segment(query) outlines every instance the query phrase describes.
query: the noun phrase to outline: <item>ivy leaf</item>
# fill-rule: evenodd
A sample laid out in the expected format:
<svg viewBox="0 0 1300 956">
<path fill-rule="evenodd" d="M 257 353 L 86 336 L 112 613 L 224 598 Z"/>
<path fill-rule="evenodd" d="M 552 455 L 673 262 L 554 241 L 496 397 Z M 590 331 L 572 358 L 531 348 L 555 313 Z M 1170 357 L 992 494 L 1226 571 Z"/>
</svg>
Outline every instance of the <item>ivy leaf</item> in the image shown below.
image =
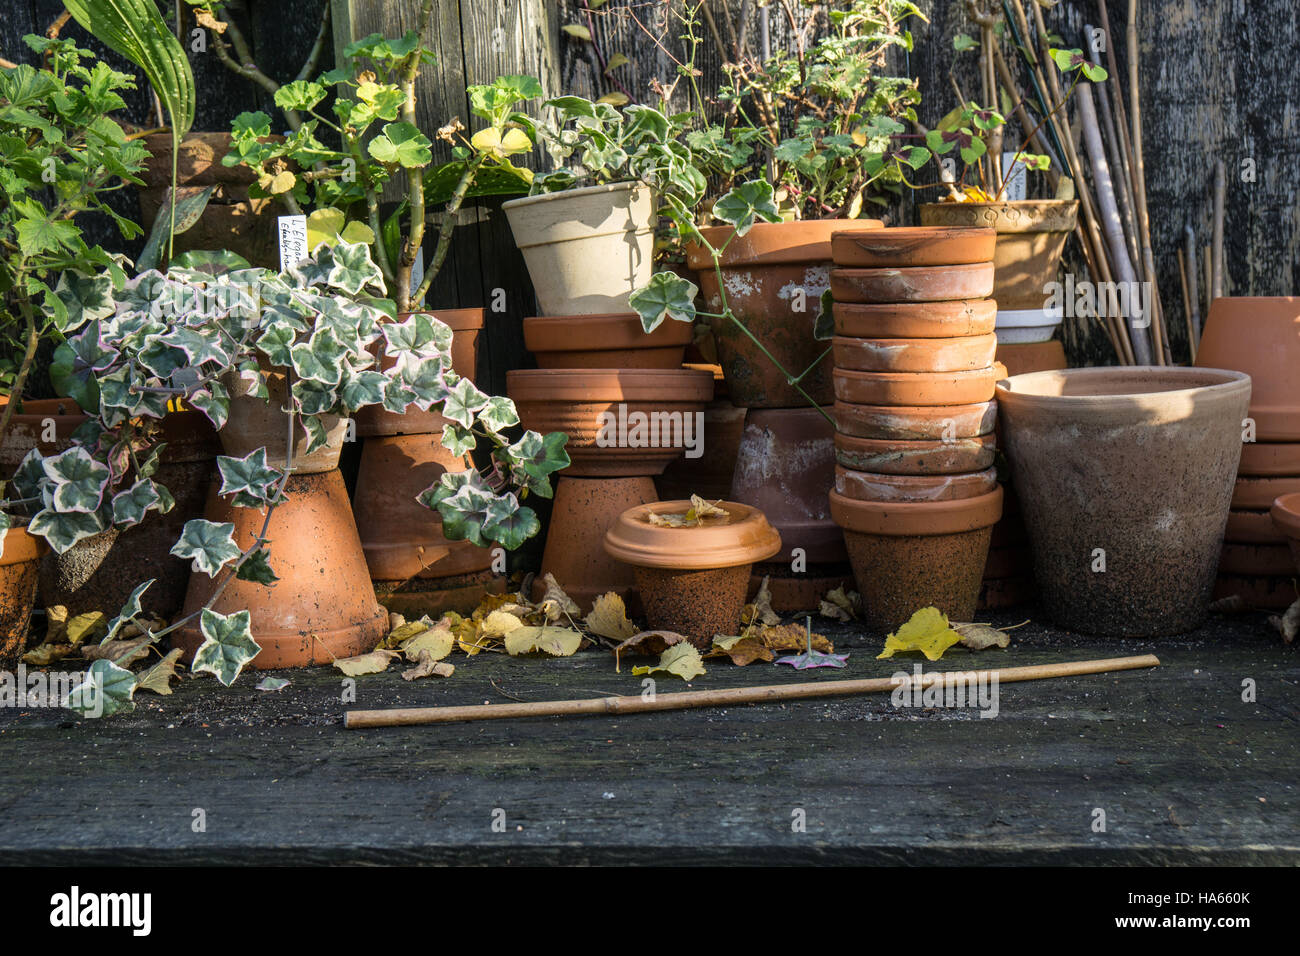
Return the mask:
<svg viewBox="0 0 1300 956">
<path fill-rule="evenodd" d="M 447 419 L 464 428 L 470 428 L 473 424 L 476 413 L 488 405 L 489 397 L 466 378 L 461 378 L 450 391 L 444 401 L 442 413 Z"/>
<path fill-rule="evenodd" d="M 477 413 L 478 421 L 484 425 L 490 432 L 497 433 L 505 429 L 519 424 L 520 420 L 514 402 L 507 397 L 499 396 L 491 396 L 484 407 Z"/>
<path fill-rule="evenodd" d="M 79 328 L 88 321 L 107 318 L 115 313 L 112 277 L 107 271 L 92 276 L 75 270 L 66 270 L 61 273 L 54 293 L 66 308 L 65 318 L 59 324 L 59 331 L 67 334 Z"/>
<path fill-rule="evenodd" d="M 341 384 L 343 373 L 343 359 L 347 351 L 333 329 L 329 327 L 320 327 L 313 333 L 308 341 L 293 345 L 290 350 L 294 370 L 300 378 L 333 387 Z"/>
<path fill-rule="evenodd" d="M 368 152 L 381 163 L 400 165 L 405 168 L 421 168 L 428 165 L 432 161 L 431 141 L 421 133 L 413 124 L 405 122 L 398 122 L 385 124 L 382 134 L 372 139 L 368 145 Z"/>
<path fill-rule="evenodd" d="M 444 427 L 441 442 L 442 446 L 459 458 L 476 448 L 477 442 L 473 431 L 449 422 Z"/>
<path fill-rule="evenodd" d="M 234 522 L 216 523 L 203 519 L 192 519 L 184 525 L 181 536 L 170 552 L 173 556 L 192 559 L 192 571 L 205 573 L 213 578 L 225 565 L 239 557 L 242 552 L 234 541 Z"/>
<path fill-rule="evenodd" d="M 108 466 L 96 460 L 82 447 L 74 446 L 57 455 L 46 458 L 42 462 L 46 475 L 54 482 L 53 505 L 60 512 L 94 513 L 101 506 L 111 475 Z"/>
<path fill-rule="evenodd" d="M 514 550 L 540 531 L 540 522 L 533 510 L 520 505 L 514 493 L 510 492 L 497 497 L 489 503 L 482 529 L 484 536 L 498 542 L 508 550 Z"/>
<path fill-rule="evenodd" d="M 63 554 L 79 541 L 104 531 L 108 526 L 107 520 L 98 511 L 91 513 L 74 512 L 61 514 L 54 510 L 44 509 L 36 514 L 31 520 L 27 528 L 30 533 L 43 537 L 56 553 Z"/>
<path fill-rule="evenodd" d="M 241 458 L 218 455 L 216 461 L 222 481 L 219 491 L 220 496 L 234 495 L 233 504 L 238 507 L 261 508 L 269 503 L 277 484 L 283 477 L 283 472 L 267 465 L 267 455 L 265 447 L 261 447 Z"/>
<path fill-rule="evenodd" d="M 171 651 L 149 669 L 141 673 L 136 682 L 137 689 L 150 691 L 160 695 L 172 695 L 170 681 L 178 677 L 175 671 L 176 666 L 182 653 L 182 649 L 176 648 Z"/>
<path fill-rule="evenodd" d="M 781 217 L 774 199 L 774 190 L 771 184 L 764 181 L 755 180 L 741 184 L 719 198 L 712 209 L 716 218 L 734 227 L 737 235 L 744 236 L 756 221 L 779 222 Z"/>
<path fill-rule="evenodd" d="M 694 301 L 698 288 L 694 283 L 672 272 L 660 272 L 652 276 L 648 284 L 634 291 L 629 297 L 629 304 L 640 317 L 644 331 L 648 333 L 652 332 L 667 318 L 690 323 L 697 317 Z"/>
<path fill-rule="evenodd" d="M 359 243 L 349 243 L 341 241 L 334 246 L 322 246 L 319 250 L 332 251 L 332 267 L 327 276 L 328 283 L 354 297 L 359 296 L 363 289 L 370 287 L 382 295 L 385 290 L 382 272 L 371 257 L 369 245 Z"/>
<path fill-rule="evenodd" d="M 241 564 L 236 574 L 237 578 L 254 582 L 268 586 L 280 579 L 269 566 L 268 553 L 264 547 L 259 547 Z"/>
<path fill-rule="evenodd" d="M 570 458 L 564 447 L 568 437 L 564 432 L 552 432 L 544 437 L 529 429 L 518 441 L 507 448 L 507 453 L 518 468 L 531 478 L 541 479 L 570 465 Z"/>
<path fill-rule="evenodd" d="M 156 579 L 150 579 L 135 587 L 115 618 L 109 623 L 107 633 L 103 639 L 105 643 L 114 639 L 120 630 L 128 623 L 140 616 L 143 612 L 141 599 L 144 592 L 153 584 Z"/>
<path fill-rule="evenodd" d="M 108 717 L 122 711 L 131 712 L 134 708 L 133 695 L 137 686 L 135 677 L 131 672 L 106 659 L 100 659 L 93 662 L 87 671 L 83 683 L 72 689 L 62 703 L 63 707 L 77 712 L 87 718 Z"/>
<path fill-rule="evenodd" d="M 171 510 L 175 503 L 171 495 L 165 488 L 146 478 L 137 481 L 129 488 L 115 495 L 111 501 L 113 520 L 114 525 L 132 526 L 143 521 L 148 511 L 155 509 L 164 514 Z"/>
<path fill-rule="evenodd" d="M 192 673 L 207 672 L 214 674 L 223 686 L 230 686 L 246 664 L 259 654 L 262 648 L 253 640 L 250 629 L 251 613 L 246 609 L 230 615 L 226 615 L 204 608 L 200 616 L 200 629 L 205 639 L 196 652 L 191 667 Z"/>
<path fill-rule="evenodd" d="M 920 651 L 930 661 L 938 661 L 947 649 L 960 641 L 961 635 L 950 627 L 947 616 L 934 607 L 919 609 L 896 633 L 888 634 L 884 649 L 877 659 L 891 658 L 897 652 Z"/>
</svg>

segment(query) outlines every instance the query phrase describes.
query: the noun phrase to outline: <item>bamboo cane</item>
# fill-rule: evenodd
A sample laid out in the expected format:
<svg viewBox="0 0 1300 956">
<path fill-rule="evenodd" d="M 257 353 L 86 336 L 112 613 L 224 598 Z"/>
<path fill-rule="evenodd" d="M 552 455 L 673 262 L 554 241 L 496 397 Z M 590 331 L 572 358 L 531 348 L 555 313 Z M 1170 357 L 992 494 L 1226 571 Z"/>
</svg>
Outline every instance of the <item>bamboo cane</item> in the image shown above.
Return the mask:
<svg viewBox="0 0 1300 956">
<path fill-rule="evenodd" d="M 1211 300 L 1220 297 L 1224 294 L 1225 277 L 1224 238 L 1226 183 L 1226 167 L 1221 159 L 1216 163 L 1214 183 L 1212 239 L 1212 274 Z"/>
<path fill-rule="evenodd" d="M 1117 128 L 1111 93 L 1116 78 L 1109 76 L 1107 80 L 1093 84 L 1096 94 L 1101 127 L 1112 172 L 1113 183 L 1121 217 L 1126 244 L 1131 262 L 1139 261 L 1136 239 L 1136 228 L 1130 175 Z M 1100 57 L 1093 53 L 1092 58 L 1095 64 L 1101 66 Z M 1092 26 L 1086 26 L 1085 35 L 1091 36 Z"/>
<path fill-rule="evenodd" d="M 347 711 L 344 716 L 344 727 L 353 729 L 483 720 L 582 715 L 613 715 L 686 709 L 887 692 L 912 685 L 911 676 L 803 683 L 661 694 L 469 706 L 405 708 L 374 711 Z M 933 672 L 922 675 L 919 684 L 923 688 L 939 683 L 974 682 L 1005 683 L 1094 674 L 1159 666 L 1159 659 L 1153 655 L 1137 656 L 963 672 Z"/>
<path fill-rule="evenodd" d="M 1195 232 L 1190 221 L 1185 224 L 1184 231 L 1184 241 L 1186 253 L 1188 286 L 1192 296 L 1190 302 L 1190 311 L 1194 332 L 1192 340 L 1193 344 L 1193 357 L 1198 346 L 1202 328 L 1199 304 L 1200 300 L 1200 273 L 1197 263 L 1197 250 Z"/>
<path fill-rule="evenodd" d="M 1129 0 L 1127 26 L 1127 45 L 1129 76 L 1129 91 L 1134 186 L 1143 272 L 1151 290 L 1152 330 L 1153 348 L 1158 362 L 1165 362 L 1165 347 L 1162 311 L 1160 307 L 1150 235 L 1150 228 L 1146 194 L 1142 139 L 1142 125 L 1138 79 L 1139 56 L 1137 25 L 1138 0 Z"/>
<path fill-rule="evenodd" d="M 1186 260 L 1183 249 L 1179 248 L 1177 252 L 1181 288 L 1184 304 L 1185 317 L 1188 335 L 1190 364 L 1195 364 L 1196 345 L 1192 315 L 1193 309 L 1193 301 L 1189 287 Z"/>
</svg>

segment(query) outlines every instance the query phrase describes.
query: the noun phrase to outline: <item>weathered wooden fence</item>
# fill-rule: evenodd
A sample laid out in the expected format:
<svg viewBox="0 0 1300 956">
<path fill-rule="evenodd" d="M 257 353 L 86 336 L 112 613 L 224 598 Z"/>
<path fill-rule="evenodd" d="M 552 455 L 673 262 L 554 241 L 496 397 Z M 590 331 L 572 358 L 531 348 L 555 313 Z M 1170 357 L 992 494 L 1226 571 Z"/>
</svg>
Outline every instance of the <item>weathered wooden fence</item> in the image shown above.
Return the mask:
<svg viewBox="0 0 1300 956">
<path fill-rule="evenodd" d="M 1214 164 L 1221 159 L 1228 169 L 1226 244 L 1229 293 L 1278 295 L 1295 293 L 1300 253 L 1300 113 L 1300 74 L 1293 68 L 1300 39 L 1300 7 L 1289 0 L 1150 0 L 1140 5 L 1140 67 L 1148 190 L 1155 252 L 1175 357 L 1185 361 L 1187 346 L 1175 253 L 1188 223 L 1208 243 Z M 635 99 L 651 99 L 654 83 L 672 83 L 683 48 L 676 13 L 684 0 L 609 0 L 591 12 L 584 0 L 439 0 L 431 44 L 439 58 L 421 77 L 419 111 L 427 131 L 469 111 L 464 88 L 512 72 L 541 77 L 547 91 L 597 95 L 621 89 Z M 491 316 L 481 374 L 483 385 L 503 391 L 505 370 L 526 363 L 518 322 L 533 308 L 526 275 L 497 202 L 466 211 L 449 264 L 436 285 L 430 302 L 470 306 L 488 304 L 495 289 L 505 290 L 506 313 Z M 246 0 L 230 4 L 246 27 L 259 68 L 283 79 L 294 75 L 312 43 L 325 4 L 331 8 L 336 46 L 371 32 L 399 33 L 412 24 L 420 0 Z M 959 1 L 918 0 L 929 23 L 915 22 L 916 48 L 898 67 L 919 78 L 923 94 L 922 119 L 932 122 L 956 105 L 950 71 L 965 89 L 974 89 L 972 54 L 954 55 L 951 37 L 972 30 Z M 198 129 L 223 129 L 242 109 L 270 109 L 267 94 L 224 69 L 211 49 L 190 53 L 199 84 Z M 0 56 L 30 61 L 21 36 L 43 31 L 62 9 L 58 0 L 4 0 L 0 20 Z M 723 48 L 731 42 L 723 7 L 751 11 L 745 43 L 761 49 L 760 10 L 768 13 L 768 42 L 775 48 L 793 41 L 784 3 L 708 0 Z M 1096 2 L 1063 1 L 1047 12 L 1049 25 L 1070 46 L 1083 46 L 1082 28 L 1097 19 Z M 1067 345 L 1075 363 L 1110 361 L 1102 333 L 1075 324 L 1067 329 Z M 724 57 L 707 24 L 696 64 L 705 89 L 717 87 Z M 1123 43 L 1127 0 L 1110 0 L 1110 14 L 1122 69 L 1128 58 Z M 149 102 L 143 89 L 130 102 L 131 119 L 145 123 Z M 130 252 L 103 223 L 91 223 L 93 238 Z M 575 38 L 563 26 L 587 26 L 595 42 Z M 894 211 L 895 222 L 912 221 L 906 205 Z M 627 62 L 607 71 L 601 67 L 619 53 Z M 132 212 L 133 197 L 123 193 L 124 212 Z M 117 56 L 106 57 L 117 69 L 129 68 Z M 803 5 L 788 4 L 798 19 Z M 86 39 L 73 25 L 66 33 Z"/>
</svg>

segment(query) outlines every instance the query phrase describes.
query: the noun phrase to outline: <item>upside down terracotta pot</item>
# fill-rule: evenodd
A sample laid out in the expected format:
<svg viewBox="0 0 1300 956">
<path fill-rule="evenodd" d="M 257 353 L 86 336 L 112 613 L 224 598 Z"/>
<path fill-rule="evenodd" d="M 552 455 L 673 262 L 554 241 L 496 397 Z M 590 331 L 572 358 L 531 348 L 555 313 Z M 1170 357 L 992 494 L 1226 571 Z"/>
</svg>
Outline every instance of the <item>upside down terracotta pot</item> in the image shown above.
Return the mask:
<svg viewBox="0 0 1300 956">
<path fill-rule="evenodd" d="M 388 613 L 376 600 L 342 477 L 337 469 L 324 472 L 291 475 L 286 488 L 287 497 L 272 513 L 269 529 L 269 566 L 280 579 L 269 585 L 233 578 L 212 609 L 225 615 L 250 610 L 252 638 L 263 648 L 248 666 L 265 669 L 323 664 L 372 650 L 388 631 Z M 208 521 L 234 523 L 234 541 L 242 548 L 248 547 L 262 528 L 265 518 L 263 510 L 236 507 L 219 495 L 216 481 L 210 486 L 206 515 Z M 216 581 L 201 571 L 192 572 L 183 611 L 187 615 L 199 610 L 214 594 Z M 188 662 L 204 640 L 197 621 L 173 633 L 173 644 L 183 649 Z"/>
<path fill-rule="evenodd" d="M 997 235 L 994 256 L 995 278 L 992 293 L 999 310 L 1042 309 L 1048 296 L 1044 286 L 1056 280 L 1066 241 L 1075 228 L 1079 203 L 1074 200 L 1051 199 L 970 203 L 930 203 L 919 206 L 919 217 L 923 226 L 952 226 L 993 228 Z"/>
<path fill-rule="evenodd" d="M 914 441 L 859 438 L 838 432 L 835 436 L 836 459 L 843 467 L 859 471 L 898 475 L 954 475 L 985 470 L 993 465 L 997 453 L 993 435 L 949 440 Z"/>
<path fill-rule="evenodd" d="M 875 372 L 925 373 L 971 371 L 992 366 L 997 345 L 996 335 L 983 335 L 957 338 L 879 339 L 835 336 L 832 340 L 833 357 L 836 368 L 851 370 Z"/>
<path fill-rule="evenodd" d="M 997 310 L 995 303 L 987 298 L 939 302 L 869 303 L 835 302 L 831 307 L 836 335 L 849 337 L 890 339 L 951 338 L 994 334 Z"/>
<path fill-rule="evenodd" d="M 709 650 L 714 636 L 738 634 L 752 565 L 780 552 L 783 542 L 759 510 L 738 502 L 722 501 L 717 504 L 727 515 L 704 518 L 696 527 L 664 527 L 651 524 L 650 514 L 684 514 L 691 508 L 690 500 L 638 505 L 623 512 L 604 535 L 604 548 L 613 558 L 633 567 L 649 627 L 683 634 L 700 650 Z"/>
<path fill-rule="evenodd" d="M 691 323 L 666 319 L 651 333 L 645 333 L 638 313 L 615 313 L 577 316 L 536 316 L 523 319 L 524 342 L 527 348 L 535 355 L 539 369 L 571 369 L 584 368 L 607 369 L 651 368 L 679 369 L 694 329 Z"/>
<path fill-rule="evenodd" d="M 227 372 L 221 379 L 230 396 L 228 419 L 218 433 L 224 453 L 231 457 L 244 457 L 264 446 L 268 467 L 285 469 L 288 439 L 286 414 L 281 410 L 290 404 L 290 388 L 285 372 L 269 368 L 263 356 L 261 373 L 269 397 L 261 398 L 254 394 L 255 384 L 236 371 Z M 337 415 L 321 415 L 320 419 L 327 435 L 326 443 L 310 453 L 306 452 L 307 436 L 301 427 L 295 423 L 292 471 L 296 474 L 316 474 L 336 469 L 349 426 L 349 420 Z"/>
<path fill-rule="evenodd" d="M 1216 580 L 1212 597 L 1216 601 L 1227 598 L 1239 598 L 1254 608 L 1270 610 L 1287 610 L 1300 596 L 1296 575 L 1278 576 L 1248 576 L 1220 574 Z"/>
<path fill-rule="evenodd" d="M 1297 370 L 1300 366 L 1300 297 L 1219 297 L 1212 302 L 1196 356 L 1196 366 L 1231 369 L 1249 374 L 1253 383 L 1249 416 L 1255 424 L 1254 439 L 1258 442 L 1300 442 L 1300 390 L 1297 386 Z"/>
<path fill-rule="evenodd" d="M 1186 632 L 1204 619 L 1213 587 L 1240 449 L 1240 429 L 1250 398 L 1250 377 L 1233 371 L 1168 367 L 1131 367 L 1039 372 L 1010 378 L 997 385 L 1003 436 L 1013 480 L 1032 544 L 1036 575 L 1047 609 L 1060 624 L 1075 631 L 1121 636 L 1151 636 Z"/>
<path fill-rule="evenodd" d="M 835 301 L 847 303 L 918 303 L 978 299 L 987 297 L 992 291 L 994 274 L 992 262 L 962 265 L 864 269 L 852 268 L 834 268 L 830 274 L 830 287 Z"/>
<path fill-rule="evenodd" d="M 934 606 L 956 622 L 973 621 L 990 543 L 991 530 L 1001 513 L 1002 489 L 995 486 L 990 493 L 977 497 L 943 501 L 903 503 L 853 500 L 834 491 L 830 493 L 831 514 L 843 530 L 862 603 L 864 620 L 869 628 L 882 632 L 895 630 L 921 608 Z"/>
<path fill-rule="evenodd" d="M 24 526 L 14 526 L 0 533 L 0 670 L 11 671 L 16 667 L 24 651 L 37 589 L 38 567 L 41 554 L 48 549 L 43 538 L 29 534 Z"/>
<path fill-rule="evenodd" d="M 701 232 L 711 246 L 723 249 L 717 271 L 711 256 L 700 244 L 687 244 L 688 265 L 697 272 L 707 311 L 721 313 L 724 293 L 727 305 L 787 370 L 796 375 L 812 367 L 800 386 L 820 405 L 831 400 L 830 356 L 817 363 L 826 346 L 813 336 L 822 293 L 829 287 L 832 232 L 882 228 L 878 220 L 840 220 L 756 223 L 742 236 L 733 237 L 732 226 L 707 227 Z M 732 402 L 746 408 L 782 408 L 807 407 L 809 403 L 736 324 L 729 319 L 709 319 Z"/>
<path fill-rule="evenodd" d="M 1296 562 L 1289 547 L 1285 544 L 1254 544 L 1224 543 L 1218 568 L 1220 574 L 1268 577 L 1284 577 L 1296 574 Z"/>
<path fill-rule="evenodd" d="M 999 367 L 991 365 L 980 369 L 946 372 L 862 372 L 836 367 L 833 377 L 835 397 L 838 401 L 857 405 L 898 406 L 951 406 L 981 403 L 993 399 L 995 381 L 1005 376 Z"/>
<path fill-rule="evenodd" d="M 943 501 L 977 497 L 989 494 L 997 484 L 996 469 L 989 468 L 982 471 L 957 474 L 923 475 L 902 475 L 864 472 L 837 465 L 835 469 L 834 489 L 841 496 L 855 500 L 881 502 L 920 502 Z"/>
<path fill-rule="evenodd" d="M 939 441 L 975 438 L 993 433 L 997 420 L 997 402 L 987 401 L 963 405 L 905 406 L 864 405 L 847 402 L 836 401 L 832 411 L 839 432 L 854 437 L 883 440 L 918 441 Z"/>
<path fill-rule="evenodd" d="M 832 253 L 835 266 L 859 268 L 901 268 L 964 265 L 993 261 L 997 234 L 993 229 L 977 227 L 922 226 L 918 227 L 891 227 L 872 231 L 838 232 L 832 235 Z"/>
</svg>

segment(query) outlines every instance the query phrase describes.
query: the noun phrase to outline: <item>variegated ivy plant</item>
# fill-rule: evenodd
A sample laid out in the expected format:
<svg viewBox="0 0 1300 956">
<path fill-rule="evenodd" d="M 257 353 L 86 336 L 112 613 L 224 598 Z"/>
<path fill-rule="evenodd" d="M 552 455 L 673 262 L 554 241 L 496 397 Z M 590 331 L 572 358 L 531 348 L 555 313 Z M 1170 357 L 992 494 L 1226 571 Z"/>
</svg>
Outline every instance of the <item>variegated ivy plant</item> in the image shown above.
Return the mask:
<svg viewBox="0 0 1300 956">
<path fill-rule="evenodd" d="M 264 446 L 242 457 L 218 456 L 221 490 L 238 505 L 268 512 L 262 534 L 246 549 L 235 543 L 232 524 L 197 519 L 187 522 L 172 554 L 191 560 L 196 572 L 271 583 L 275 578 L 266 532 L 270 511 L 284 496 L 292 457 L 324 446 L 333 420 L 374 404 L 399 414 L 409 406 L 438 411 L 448 420 L 441 444 L 461 455 L 488 442 L 491 469 L 446 474 L 418 500 L 441 514 L 446 537 L 515 548 L 539 530 L 538 517 L 519 500 L 530 494 L 551 496 L 550 474 L 568 465 L 564 434 L 527 432 L 512 442 L 505 433 L 520 423 L 511 400 L 487 395 L 451 369 L 452 330 L 432 316 L 418 313 L 398 323 L 393 302 L 370 296 L 385 286 L 366 244 L 321 244 L 309 259 L 280 274 L 256 268 L 216 275 L 185 269 L 143 273 L 116 286 L 110 305 L 86 314 L 83 327 L 68 339 L 72 358 L 66 380 L 84 409 L 98 409 L 67 450 L 46 458 L 31 452 L 12 482 L 18 499 L 34 511 L 28 527 L 60 553 L 100 531 L 139 524 L 152 511 L 168 512 L 175 502 L 156 478 L 161 419 L 178 401 L 202 411 L 218 430 L 227 422 L 235 382 L 246 383 L 245 394 L 268 399 L 267 376 L 282 376 L 289 385 L 284 449 L 271 449 L 290 465 L 276 468 Z M 225 616 L 207 608 L 156 632 L 140 617 L 139 592 L 118 617 L 121 625 L 134 621 L 152 641 L 197 617 L 205 637 L 192 669 L 210 670 L 228 685 L 258 650 L 245 612 Z M 105 688 L 126 686 L 105 660 L 98 679 Z"/>
</svg>

